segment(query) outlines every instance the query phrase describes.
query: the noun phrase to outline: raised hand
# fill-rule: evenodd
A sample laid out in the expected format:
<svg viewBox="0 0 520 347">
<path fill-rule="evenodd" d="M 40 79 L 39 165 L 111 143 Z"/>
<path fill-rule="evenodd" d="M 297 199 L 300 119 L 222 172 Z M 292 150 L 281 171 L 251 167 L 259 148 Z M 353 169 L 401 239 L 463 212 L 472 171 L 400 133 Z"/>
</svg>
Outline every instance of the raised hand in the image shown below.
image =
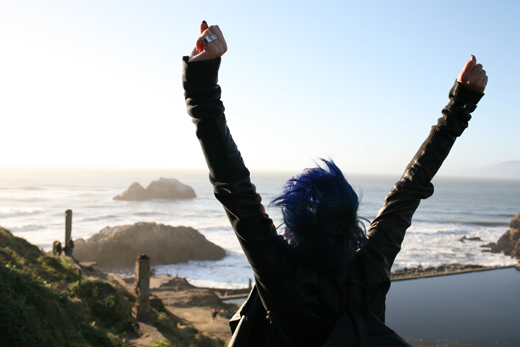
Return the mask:
<svg viewBox="0 0 520 347">
<path fill-rule="evenodd" d="M 204 20 L 201 25 L 200 30 L 201 34 L 197 40 L 195 48 L 191 52 L 189 61 L 191 62 L 212 59 L 217 58 L 223 55 L 227 50 L 227 44 L 221 31 L 217 24 L 209 28 L 207 23 Z"/>
<path fill-rule="evenodd" d="M 486 73 L 481 64 L 477 64 L 475 56 L 472 55 L 471 59 L 465 65 L 458 77 L 456 81 L 462 84 L 469 88 L 481 93 L 483 92 L 487 84 L 488 80 Z"/>
</svg>

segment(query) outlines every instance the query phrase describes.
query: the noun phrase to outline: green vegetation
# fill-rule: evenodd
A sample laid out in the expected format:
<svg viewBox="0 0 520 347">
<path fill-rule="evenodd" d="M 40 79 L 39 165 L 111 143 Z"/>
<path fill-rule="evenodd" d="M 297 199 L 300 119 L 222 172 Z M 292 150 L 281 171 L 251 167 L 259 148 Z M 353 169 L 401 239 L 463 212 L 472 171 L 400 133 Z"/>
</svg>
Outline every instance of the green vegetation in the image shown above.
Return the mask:
<svg viewBox="0 0 520 347">
<path fill-rule="evenodd" d="M 7 230 L 0 228 L 0 298 L 0 345 L 17 346 L 125 346 L 124 339 L 121 334 L 126 330 L 114 326 L 111 321 L 100 315 L 96 305 L 90 302 L 84 302 L 67 289 L 77 286 L 79 275 L 75 270 L 73 260 L 67 257 L 57 258 L 46 256 L 35 246 L 20 238 L 15 237 Z M 130 312 L 126 311 L 127 316 L 126 323 L 130 318 Z"/>
<path fill-rule="evenodd" d="M 91 315 L 99 321 L 106 327 L 118 333 L 133 330 L 135 322 L 132 318 L 132 307 L 123 295 L 111 284 L 105 281 L 97 280 L 89 280 L 79 285 L 78 281 L 74 283 L 71 288 L 71 292 L 73 296 L 81 299 L 89 309 Z"/>
<path fill-rule="evenodd" d="M 80 279 L 78 267 L 72 258 L 46 256 L 38 248 L 21 238 L 15 237 L 7 230 L 0 227 L 0 346 L 25 347 L 42 346 L 89 347 L 120 347 L 129 346 L 128 341 L 129 336 L 134 335 L 137 323 L 132 317 L 132 306 L 136 300 L 135 296 L 118 286 L 94 277 Z M 167 339 L 154 342 L 155 347 L 211 347 L 224 346 L 223 341 L 211 336 L 199 332 L 194 328 L 179 329 L 169 317 L 162 302 L 158 302 L 155 309 L 151 309 L 152 322 Z"/>
</svg>

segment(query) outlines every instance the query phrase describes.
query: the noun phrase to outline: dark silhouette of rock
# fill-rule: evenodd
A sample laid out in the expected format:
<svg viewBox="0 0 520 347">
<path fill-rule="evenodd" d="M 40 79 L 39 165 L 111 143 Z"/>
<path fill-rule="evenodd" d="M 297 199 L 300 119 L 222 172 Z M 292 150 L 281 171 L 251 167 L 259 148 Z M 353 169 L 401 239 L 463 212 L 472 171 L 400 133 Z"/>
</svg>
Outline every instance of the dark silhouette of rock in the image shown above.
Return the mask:
<svg viewBox="0 0 520 347">
<path fill-rule="evenodd" d="M 81 261 L 96 261 L 100 267 L 127 268 L 134 266 L 136 258 L 141 254 L 147 254 L 150 258 L 152 265 L 167 264 L 172 264 L 194 260 L 220 260 L 226 255 L 225 250 L 209 241 L 194 228 L 181 226 L 176 227 L 150 222 L 139 222 L 131 225 L 112 227 L 106 227 L 86 241 L 82 239 L 76 239 L 74 252 L 76 257 Z"/>
<path fill-rule="evenodd" d="M 197 197 L 192 187 L 189 186 L 182 183 L 176 179 L 160 178 L 159 180 L 151 182 L 146 189 L 137 182 L 132 183 L 126 191 L 114 197 L 113 200 L 134 201 L 140 201 L 154 199 L 184 199 Z"/>
<path fill-rule="evenodd" d="M 520 213 L 517 213 L 512 219 L 509 225 L 509 229 L 502 235 L 496 243 L 491 243 L 482 246 L 490 249 L 488 250 L 483 250 L 488 252 L 497 253 L 504 252 L 505 255 L 508 255 L 517 259 L 520 260 Z"/>
<path fill-rule="evenodd" d="M 497 245 L 497 244 L 492 242 L 492 243 L 485 244 L 480 246 L 480 247 L 484 248 L 488 248 L 481 251 L 483 252 L 500 253 L 502 250 Z"/>
<path fill-rule="evenodd" d="M 467 241 L 482 241 L 480 237 L 469 237 L 469 238 L 465 236 L 464 236 L 458 240 L 462 242 Z"/>
</svg>

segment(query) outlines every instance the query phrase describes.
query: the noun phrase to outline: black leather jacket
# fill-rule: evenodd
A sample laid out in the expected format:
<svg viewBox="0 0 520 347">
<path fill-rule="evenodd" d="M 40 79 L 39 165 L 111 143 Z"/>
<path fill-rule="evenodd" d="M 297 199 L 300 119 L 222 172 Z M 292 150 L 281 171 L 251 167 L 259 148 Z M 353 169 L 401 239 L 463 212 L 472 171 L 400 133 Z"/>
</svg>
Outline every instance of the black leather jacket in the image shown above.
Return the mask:
<svg viewBox="0 0 520 347">
<path fill-rule="evenodd" d="M 324 274 L 295 262 L 290 255 L 283 237 L 278 235 L 272 221 L 265 212 L 260 196 L 251 182 L 249 173 L 227 127 L 223 104 L 220 99 L 221 90 L 217 82 L 220 59 L 189 63 L 185 56 L 183 82 L 188 112 L 196 126 L 196 133 L 202 147 L 210 172 L 210 180 L 214 187 L 215 196 L 223 205 L 238 239 L 254 271 L 256 284 L 249 298 L 231 321 L 234 334 L 229 346 L 275 346 L 279 345 L 302 346 L 322 346 L 328 338 L 339 315 L 340 299 L 344 293 L 345 276 L 363 284 L 368 293 L 368 309 L 384 323 L 386 294 L 390 286 L 390 271 L 412 217 L 421 200 L 430 197 L 433 193 L 432 179 L 448 154 L 455 140 L 466 128 L 477 103 L 483 95 L 456 83 L 449 93 L 450 101 L 442 112 L 442 116 L 409 164 L 402 176 L 385 199 L 383 206 L 369 228 L 367 246 L 359 251 L 344 273 Z M 359 305 L 360 299 L 350 298 L 350 305 Z"/>
</svg>

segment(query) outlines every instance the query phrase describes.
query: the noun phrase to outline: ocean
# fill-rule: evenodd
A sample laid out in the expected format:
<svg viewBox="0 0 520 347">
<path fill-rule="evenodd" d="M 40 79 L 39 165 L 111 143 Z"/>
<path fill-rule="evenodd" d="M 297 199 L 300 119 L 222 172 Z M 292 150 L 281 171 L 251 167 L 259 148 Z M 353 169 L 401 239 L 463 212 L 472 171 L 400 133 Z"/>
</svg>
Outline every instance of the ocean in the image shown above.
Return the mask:
<svg viewBox="0 0 520 347">
<path fill-rule="evenodd" d="M 176 226 L 190 226 L 198 230 L 208 239 L 226 250 L 227 256 L 219 261 L 192 261 L 188 263 L 154 266 L 156 275 L 178 275 L 199 286 L 234 288 L 245 287 L 253 274 L 228 222 L 222 207 L 214 197 L 207 170 L 168 169 L 48 168 L 2 168 L 0 178 L 0 225 L 10 231 L 47 251 L 51 249 L 53 240 L 64 240 L 65 209 L 73 210 L 73 239 L 88 238 L 107 226 L 126 225 L 141 221 L 150 221 Z M 402 249 L 395 261 L 394 270 L 420 265 L 424 267 L 455 263 L 491 266 L 517 264 L 516 260 L 501 254 L 482 253 L 480 245 L 496 241 L 505 232 L 512 217 L 520 211 L 520 180 L 506 180 L 475 178 L 457 178 L 439 177 L 434 179 L 435 193 L 430 199 L 422 202 L 407 233 Z M 152 181 L 161 177 L 175 178 L 194 188 L 198 198 L 183 200 L 154 200 L 138 202 L 116 201 L 112 198 L 127 189 L 131 183 L 138 182 L 145 187 Z M 371 221 L 376 215 L 386 195 L 400 175 L 374 175 L 346 174 L 347 178 L 361 198 L 359 215 Z M 251 176 L 266 206 L 281 190 L 284 182 L 295 173 L 254 171 Z M 278 209 L 267 208 L 267 212 L 277 225 L 281 224 L 281 215 Z M 481 241 L 458 241 L 463 237 L 480 237 Z M 130 268 L 119 273 L 131 275 L 134 270 Z"/>
</svg>

